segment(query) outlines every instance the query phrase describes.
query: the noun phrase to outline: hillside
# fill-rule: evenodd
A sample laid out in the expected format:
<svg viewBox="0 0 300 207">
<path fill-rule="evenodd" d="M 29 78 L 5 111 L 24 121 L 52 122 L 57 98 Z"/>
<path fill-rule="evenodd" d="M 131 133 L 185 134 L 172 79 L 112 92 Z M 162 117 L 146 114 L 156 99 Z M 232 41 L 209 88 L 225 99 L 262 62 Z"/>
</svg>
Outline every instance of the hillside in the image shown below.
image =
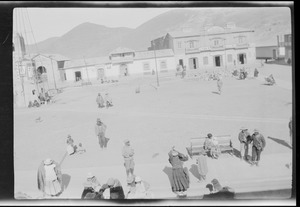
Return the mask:
<svg viewBox="0 0 300 207">
<path fill-rule="evenodd" d="M 58 53 L 71 58 L 104 56 L 119 46 L 131 48 L 137 50 L 146 50 L 150 45 L 150 40 L 165 35 L 168 31 L 180 30 L 187 27 L 197 31 L 202 29 L 207 24 L 211 24 L 219 26 L 224 26 L 228 22 L 235 22 L 237 26 L 255 30 L 254 39 L 256 45 L 275 45 L 277 41 L 277 34 L 291 33 L 291 18 L 289 8 L 234 8 L 210 9 L 197 10 L 193 9 L 182 9 L 172 10 L 162 14 L 146 22 L 135 29 L 124 28 L 112 28 L 90 23 L 84 23 L 74 28 L 63 36 L 56 38 L 51 38 L 45 41 L 38 43 L 39 52 L 50 53 Z"/>
</svg>

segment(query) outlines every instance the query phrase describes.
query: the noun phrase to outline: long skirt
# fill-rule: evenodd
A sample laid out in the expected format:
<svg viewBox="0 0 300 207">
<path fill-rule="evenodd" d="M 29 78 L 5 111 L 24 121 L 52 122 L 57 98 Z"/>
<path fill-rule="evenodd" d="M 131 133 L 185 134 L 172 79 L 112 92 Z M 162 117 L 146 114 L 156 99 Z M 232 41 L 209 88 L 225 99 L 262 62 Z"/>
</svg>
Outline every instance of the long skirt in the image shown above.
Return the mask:
<svg viewBox="0 0 300 207">
<path fill-rule="evenodd" d="M 198 169 L 198 171 L 201 177 L 204 178 L 206 177 L 204 176 L 206 176 L 208 172 L 207 161 L 205 156 L 204 155 L 200 155 L 197 159 Z"/>
<path fill-rule="evenodd" d="M 188 172 L 187 172 L 182 168 L 173 168 L 172 171 L 172 182 L 173 180 L 172 187 L 172 191 L 186 191 L 189 187 L 189 177 Z"/>
<path fill-rule="evenodd" d="M 45 181 L 45 193 L 48 195 L 55 196 L 61 192 L 62 191 L 61 186 L 58 180 L 53 180 L 55 181 Z"/>
</svg>

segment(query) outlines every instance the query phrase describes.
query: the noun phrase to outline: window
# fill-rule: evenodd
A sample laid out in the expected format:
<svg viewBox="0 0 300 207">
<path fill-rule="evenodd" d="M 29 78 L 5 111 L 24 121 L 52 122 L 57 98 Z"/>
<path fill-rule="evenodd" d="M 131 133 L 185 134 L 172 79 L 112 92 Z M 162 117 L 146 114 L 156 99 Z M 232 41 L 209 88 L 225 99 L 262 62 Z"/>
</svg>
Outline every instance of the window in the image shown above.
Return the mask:
<svg viewBox="0 0 300 207">
<path fill-rule="evenodd" d="M 194 48 L 194 41 L 190 41 L 189 44 L 189 46 L 190 48 Z"/>
<path fill-rule="evenodd" d="M 182 43 L 180 42 L 178 42 L 178 48 L 182 48 Z"/>
<path fill-rule="evenodd" d="M 232 54 L 228 54 L 227 56 L 227 60 L 228 62 L 232 62 Z"/>
<path fill-rule="evenodd" d="M 150 66 L 149 62 L 145 62 L 144 64 L 143 62 L 143 67 L 144 71 L 146 71 L 150 70 Z"/>
<path fill-rule="evenodd" d="M 208 57 L 203 57 L 203 63 L 204 65 L 208 65 Z"/>
<path fill-rule="evenodd" d="M 214 46 L 218 46 L 219 44 L 219 40 L 214 40 Z"/>
<path fill-rule="evenodd" d="M 166 69 L 167 67 L 167 65 L 166 60 L 162 60 L 161 62 L 160 60 L 160 68 L 162 69 Z"/>
</svg>

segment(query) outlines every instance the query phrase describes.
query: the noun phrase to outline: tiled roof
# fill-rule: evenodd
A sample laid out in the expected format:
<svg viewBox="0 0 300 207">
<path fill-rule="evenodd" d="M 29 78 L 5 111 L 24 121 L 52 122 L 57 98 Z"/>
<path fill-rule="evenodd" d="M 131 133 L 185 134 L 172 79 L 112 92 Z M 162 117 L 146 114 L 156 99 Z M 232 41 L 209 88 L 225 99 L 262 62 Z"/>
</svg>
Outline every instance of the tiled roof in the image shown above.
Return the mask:
<svg viewBox="0 0 300 207">
<path fill-rule="evenodd" d="M 117 47 L 119 48 L 117 48 L 111 52 L 110 51 L 110 55 L 113 54 L 118 54 L 122 53 L 135 52 L 134 50 L 127 48 Z"/>
<path fill-rule="evenodd" d="M 134 58 L 135 60 L 142 59 L 155 58 L 155 55 L 153 50 L 149 51 L 137 51 L 135 54 L 135 58 Z M 156 57 L 167 57 L 174 56 L 173 50 L 171 49 L 164 49 L 162 50 L 157 50 L 155 51 L 156 55 Z"/>
</svg>

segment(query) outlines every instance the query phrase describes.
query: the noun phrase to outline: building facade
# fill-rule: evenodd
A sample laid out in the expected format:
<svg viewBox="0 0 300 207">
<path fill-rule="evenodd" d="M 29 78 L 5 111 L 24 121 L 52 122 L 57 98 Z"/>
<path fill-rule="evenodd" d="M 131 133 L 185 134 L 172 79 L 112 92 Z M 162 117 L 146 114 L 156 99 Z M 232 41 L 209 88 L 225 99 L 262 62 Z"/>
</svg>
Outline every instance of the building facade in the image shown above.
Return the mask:
<svg viewBox="0 0 300 207">
<path fill-rule="evenodd" d="M 283 35 L 278 35 L 277 38 L 277 42 L 278 48 L 279 58 L 284 58 L 285 60 L 285 62 L 287 62 L 289 58 L 291 61 L 292 57 L 292 35 L 290 34 L 285 34 Z"/>
<path fill-rule="evenodd" d="M 226 27 L 212 26 L 207 27 L 199 32 L 184 32 L 180 31 L 167 33 L 163 40 L 163 42 L 161 37 L 152 41 L 150 49 L 156 48 L 157 49 L 173 49 L 176 63 L 177 64 L 184 66 L 188 69 L 211 68 L 223 68 L 246 65 L 255 61 L 256 53 L 252 38 L 253 30 L 245 29 L 236 27 L 233 23 L 228 23 Z"/>
</svg>

